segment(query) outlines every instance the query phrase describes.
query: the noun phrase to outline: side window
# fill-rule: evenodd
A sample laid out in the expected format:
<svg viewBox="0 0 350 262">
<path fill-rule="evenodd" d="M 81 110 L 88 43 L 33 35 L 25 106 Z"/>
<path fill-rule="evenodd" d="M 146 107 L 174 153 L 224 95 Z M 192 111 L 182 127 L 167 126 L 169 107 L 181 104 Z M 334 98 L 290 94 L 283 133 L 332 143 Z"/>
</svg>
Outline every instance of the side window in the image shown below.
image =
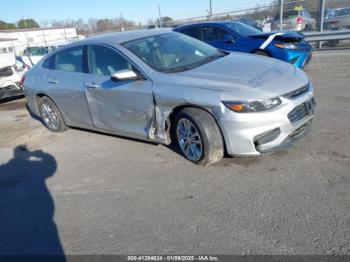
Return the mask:
<svg viewBox="0 0 350 262">
<path fill-rule="evenodd" d="M 220 28 L 212 26 L 207 26 L 203 27 L 203 40 L 206 41 L 217 41 L 224 40 L 224 36 L 229 33 L 226 32 L 226 31 Z"/>
<path fill-rule="evenodd" d="M 75 47 L 64 50 L 60 52 L 56 53 L 56 70 L 70 72 L 74 72 L 83 73 L 83 60 L 84 46 L 78 46 L 80 47 Z"/>
<path fill-rule="evenodd" d="M 53 55 L 49 57 L 44 61 L 43 66 L 44 68 L 52 70 L 55 70 L 55 61 L 56 55 Z"/>
<path fill-rule="evenodd" d="M 121 55 L 115 51 L 105 46 L 94 45 L 89 47 L 90 68 L 91 74 L 111 76 L 116 72 L 122 70 L 127 69 L 131 70 L 133 68 L 132 64 L 128 61 Z"/>
<path fill-rule="evenodd" d="M 187 28 L 180 32 L 182 33 L 197 39 L 200 40 L 202 39 L 201 32 L 201 28 L 200 26 L 196 26 L 198 27 Z"/>
</svg>

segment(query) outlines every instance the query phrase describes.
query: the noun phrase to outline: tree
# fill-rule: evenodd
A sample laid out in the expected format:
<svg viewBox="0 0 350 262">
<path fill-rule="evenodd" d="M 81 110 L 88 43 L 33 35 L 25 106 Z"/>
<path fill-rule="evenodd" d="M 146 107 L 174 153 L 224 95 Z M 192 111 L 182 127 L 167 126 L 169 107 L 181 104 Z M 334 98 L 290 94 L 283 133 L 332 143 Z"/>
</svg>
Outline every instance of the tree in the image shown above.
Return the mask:
<svg viewBox="0 0 350 262">
<path fill-rule="evenodd" d="M 92 34 L 97 32 L 97 19 L 91 18 L 89 18 L 87 23 L 89 28 L 90 33 Z"/>
<path fill-rule="evenodd" d="M 21 19 L 18 23 L 18 28 L 40 28 L 39 24 L 33 19 Z"/>
<path fill-rule="evenodd" d="M 7 29 L 7 23 L 1 20 L 0 21 L 0 29 Z"/>
<path fill-rule="evenodd" d="M 8 23 L 7 25 L 7 29 L 12 30 L 17 28 L 17 26 L 13 23 Z"/>
<path fill-rule="evenodd" d="M 7 23 L 1 20 L 0 21 L 0 29 L 5 30 L 10 30 L 15 29 L 17 28 L 15 24 L 13 23 Z"/>
<path fill-rule="evenodd" d="M 162 25 L 164 27 L 169 27 L 173 25 L 173 19 L 171 17 L 165 16 L 166 17 L 161 17 Z M 158 18 L 157 21 L 158 22 L 156 22 L 158 26 L 160 26 L 160 22 Z"/>
</svg>

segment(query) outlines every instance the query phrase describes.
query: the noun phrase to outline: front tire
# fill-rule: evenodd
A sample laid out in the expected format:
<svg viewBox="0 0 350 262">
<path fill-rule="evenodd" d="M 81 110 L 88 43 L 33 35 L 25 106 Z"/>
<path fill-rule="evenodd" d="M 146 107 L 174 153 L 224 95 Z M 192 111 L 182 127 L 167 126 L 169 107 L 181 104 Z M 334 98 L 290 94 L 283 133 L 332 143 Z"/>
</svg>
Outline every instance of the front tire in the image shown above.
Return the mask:
<svg viewBox="0 0 350 262">
<path fill-rule="evenodd" d="M 175 122 L 175 137 L 179 148 L 185 158 L 194 163 L 205 166 L 219 161 L 223 158 L 224 152 L 224 145 L 221 133 L 217 124 L 212 115 L 205 111 L 197 108 L 185 108 L 176 115 Z"/>
<path fill-rule="evenodd" d="M 39 99 L 38 105 L 40 116 L 40 117 L 43 123 L 50 131 L 55 132 L 62 132 L 68 129 L 68 128 L 65 123 L 60 112 L 52 100 L 47 97 L 43 97 Z"/>
</svg>

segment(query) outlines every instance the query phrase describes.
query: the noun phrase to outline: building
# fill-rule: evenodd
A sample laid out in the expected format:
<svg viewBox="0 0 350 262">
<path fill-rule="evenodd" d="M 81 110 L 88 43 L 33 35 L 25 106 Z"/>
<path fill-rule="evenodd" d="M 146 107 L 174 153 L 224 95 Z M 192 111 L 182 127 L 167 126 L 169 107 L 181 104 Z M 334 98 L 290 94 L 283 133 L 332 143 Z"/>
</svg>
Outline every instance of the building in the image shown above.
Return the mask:
<svg viewBox="0 0 350 262">
<path fill-rule="evenodd" d="M 76 32 L 76 28 L 35 28 L 31 29 L 24 29 L 4 30 L 0 30 L 0 39 L 4 40 L 0 42 L 1 52 L 4 50 L 9 50 L 13 49 L 16 54 L 20 55 L 26 47 L 39 46 L 43 46 L 58 45 L 73 41 L 79 39 L 79 38 Z"/>
<path fill-rule="evenodd" d="M 17 39 L 11 38 L 0 38 L 0 53 L 12 53 L 14 50 L 14 41 L 18 40 Z"/>
</svg>

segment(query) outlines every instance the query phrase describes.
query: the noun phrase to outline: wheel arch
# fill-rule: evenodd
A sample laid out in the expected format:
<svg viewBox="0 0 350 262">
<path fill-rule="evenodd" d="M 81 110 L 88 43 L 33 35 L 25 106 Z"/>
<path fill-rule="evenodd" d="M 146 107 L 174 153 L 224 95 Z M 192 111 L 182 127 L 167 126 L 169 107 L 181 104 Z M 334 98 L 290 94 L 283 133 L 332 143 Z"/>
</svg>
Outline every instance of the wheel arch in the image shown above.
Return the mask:
<svg viewBox="0 0 350 262">
<path fill-rule="evenodd" d="M 58 106 L 52 98 L 47 94 L 43 92 L 40 92 L 36 94 L 35 99 L 35 104 L 37 112 L 39 112 L 39 100 L 44 97 L 46 97 L 52 101 L 58 110 L 61 115 L 63 120 L 65 124 L 67 124 L 67 120 L 65 119 L 67 119 L 65 115 Z"/>
<path fill-rule="evenodd" d="M 257 49 L 253 49 L 251 52 L 251 54 L 256 54 L 254 53 L 258 51 L 266 53 L 268 56 L 268 57 L 272 57 L 271 53 L 265 49 L 255 48 Z"/>
<path fill-rule="evenodd" d="M 225 156 L 227 153 L 226 142 L 225 137 L 221 128 L 221 127 L 218 122 L 217 119 L 213 113 L 209 110 L 203 107 L 197 105 L 191 104 L 182 104 L 173 108 L 172 112 L 169 115 L 166 121 L 166 123 L 167 121 L 169 126 L 167 128 L 170 138 L 173 143 L 174 139 L 174 131 L 176 115 L 182 110 L 186 108 L 196 108 L 204 111 L 211 115 L 215 121 L 217 125 L 221 135 L 223 142 L 224 146 L 224 150 Z"/>
</svg>

